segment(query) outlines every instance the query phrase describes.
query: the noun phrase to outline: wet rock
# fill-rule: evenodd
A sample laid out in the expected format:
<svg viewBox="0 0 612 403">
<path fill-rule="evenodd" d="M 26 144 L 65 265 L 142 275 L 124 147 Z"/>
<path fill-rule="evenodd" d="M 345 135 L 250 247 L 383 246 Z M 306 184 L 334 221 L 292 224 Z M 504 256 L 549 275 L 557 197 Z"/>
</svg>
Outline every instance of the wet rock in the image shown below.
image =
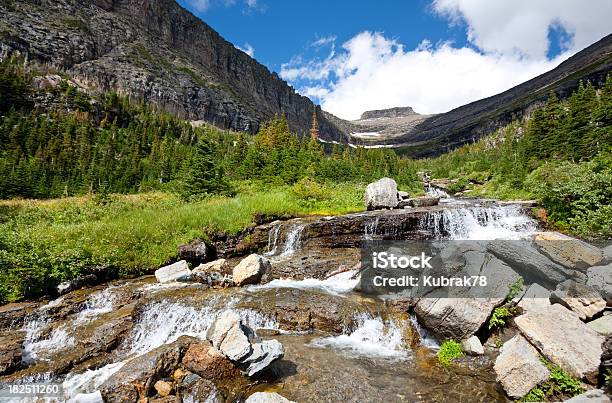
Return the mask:
<svg viewBox="0 0 612 403">
<path fill-rule="evenodd" d="M 594 266 L 588 269 L 587 270 L 587 285 L 596 289 L 609 305 L 612 305 L 612 263 L 605 266 Z"/>
<path fill-rule="evenodd" d="M 581 320 L 588 320 L 605 309 L 606 305 L 606 301 L 602 299 L 598 292 L 586 285 L 577 283 L 571 279 L 559 284 L 551 296 L 551 300 L 558 302 L 571 310 L 578 315 Z"/>
<path fill-rule="evenodd" d="M 603 261 L 603 254 L 602 250 L 585 242 L 565 235 L 557 232 L 540 232 L 535 235 L 534 240 L 540 252 L 548 257 L 555 262 L 569 268 L 584 271 L 589 267 L 597 265 Z"/>
<path fill-rule="evenodd" d="M 365 194 L 365 202 L 367 210 L 388 209 L 392 209 L 396 207 L 399 201 L 398 196 L 397 183 L 392 178 L 383 178 L 378 181 L 371 183 L 366 187 Z"/>
<path fill-rule="evenodd" d="M 217 399 L 217 390 L 214 383 L 195 374 L 189 372 L 182 380 L 178 387 L 179 393 L 184 403 L 185 402 L 199 402 L 214 403 L 223 400 Z"/>
<path fill-rule="evenodd" d="M 0 329 L 8 329 L 19 328 L 22 326 L 24 318 L 35 310 L 40 304 L 33 302 L 24 302 L 20 303 L 11 303 L 1 306 L 0 307 Z"/>
<path fill-rule="evenodd" d="M 586 392 L 565 401 L 565 403 L 610 403 L 610 399 L 603 390 L 599 389 L 593 389 Z"/>
<path fill-rule="evenodd" d="M 100 387 L 100 391 L 104 401 L 138 402 L 145 399 L 152 394 L 155 383 L 159 380 L 170 376 L 179 365 L 184 354 L 190 345 L 195 339 L 183 336 L 173 343 L 161 346 L 143 355 L 134 358 L 127 362 L 122 368 L 103 383 Z"/>
<path fill-rule="evenodd" d="M 190 345 L 183 358 L 183 365 L 187 370 L 196 374 L 205 379 L 213 381 L 220 381 L 229 379 L 240 376 L 240 372 L 236 366 L 218 350 L 207 342 L 197 342 Z"/>
<path fill-rule="evenodd" d="M 192 271 L 192 275 L 194 280 L 212 287 L 226 287 L 231 286 L 234 284 L 231 276 L 223 273 L 226 268 L 228 262 L 224 259 L 219 259 L 212 262 L 201 264 Z"/>
<path fill-rule="evenodd" d="M 21 361 L 23 344 L 25 337 L 25 332 L 21 331 L 8 331 L 4 332 L 0 332 L 0 375 L 8 374 L 19 368 Z"/>
<path fill-rule="evenodd" d="M 246 399 L 245 403 L 294 403 L 275 392 L 255 392 Z"/>
<path fill-rule="evenodd" d="M 263 279 L 265 280 L 266 275 L 270 270 L 270 263 L 268 259 L 258 254 L 251 254 L 245 258 L 233 269 L 232 276 L 234 282 L 237 286 L 241 286 L 251 284 L 255 284 L 259 282 Z"/>
<path fill-rule="evenodd" d="M 540 383 L 545 381 L 549 378 L 550 372 L 540 360 L 539 352 L 521 335 L 517 335 L 508 341 L 502 346 L 500 354 L 495 361 L 494 368 L 497 377 L 497 381 L 501 383 L 504 389 L 509 396 L 513 398 L 519 398 L 523 396 Z"/>
<path fill-rule="evenodd" d="M 56 291 L 58 295 L 63 295 L 70 292 L 87 286 L 91 286 L 96 285 L 99 281 L 98 277 L 94 274 L 87 274 L 89 275 L 80 276 L 73 280 L 67 281 L 61 283 L 56 287 Z"/>
<path fill-rule="evenodd" d="M 596 381 L 602 348 L 603 337 L 585 324 L 573 312 L 558 304 L 555 304 L 537 311 L 532 311 L 518 317 L 514 320 L 522 335 L 531 343 L 548 359 L 578 378 L 592 382 Z"/>
<path fill-rule="evenodd" d="M 612 334 L 612 315 L 605 315 L 595 320 L 588 322 L 587 325 L 598 333 L 603 336 L 607 336 Z"/>
<path fill-rule="evenodd" d="M 498 204 L 503 206 L 504 205 L 517 205 L 521 207 L 522 208 L 533 208 L 538 206 L 539 202 L 536 200 L 507 200 L 503 201 L 501 200 L 496 202 Z"/>
<path fill-rule="evenodd" d="M 165 397 L 171 394 L 172 393 L 174 388 L 172 384 L 166 381 L 160 380 L 156 382 L 155 381 L 154 388 L 161 397 Z"/>
<path fill-rule="evenodd" d="M 612 263 L 612 244 L 602 249 L 604 250 L 602 250 L 604 257 L 605 261 L 609 263 Z"/>
<path fill-rule="evenodd" d="M 240 362 L 245 368 L 245 373 L 250 377 L 254 376 L 269 367 L 274 362 L 280 359 L 284 356 L 284 349 L 281 343 L 276 340 L 266 340 L 259 343 L 254 343 L 252 346 L 252 352 L 247 357 L 242 359 Z"/>
<path fill-rule="evenodd" d="M 526 242 L 520 241 L 508 241 L 499 240 L 488 243 L 487 250 L 498 258 L 505 262 L 516 271 L 524 278 L 526 283 L 538 283 L 547 288 L 554 289 L 556 285 L 568 279 L 584 280 L 586 276 L 579 272 L 564 267 L 552 261 L 547 257 L 541 254 Z"/>
<path fill-rule="evenodd" d="M 204 240 L 196 239 L 187 244 L 179 247 L 179 258 L 187 261 L 193 264 L 202 263 L 212 260 L 216 255 L 214 248 L 206 243 Z"/>
<path fill-rule="evenodd" d="M 191 272 L 186 261 L 182 260 L 167 266 L 162 267 L 155 271 L 155 276 L 158 282 L 162 283 L 166 283 L 176 281 L 185 281 L 191 279 Z"/>
<path fill-rule="evenodd" d="M 227 310 L 220 314 L 211 325 L 207 333 L 207 338 L 212 344 L 216 348 L 224 355 L 231 360 L 237 361 L 248 355 L 251 351 L 251 345 L 242 327 L 241 320 L 238 314 L 233 311 Z"/>
<path fill-rule="evenodd" d="M 413 207 L 422 207 L 437 206 L 439 202 L 440 198 L 440 197 L 423 196 L 421 197 L 412 198 L 408 200 L 408 204 Z"/>
<path fill-rule="evenodd" d="M 477 336 L 472 336 L 467 339 L 463 340 L 461 343 L 462 348 L 465 353 L 469 355 L 484 355 L 484 348 Z"/>
<path fill-rule="evenodd" d="M 536 310 L 550 306 L 550 301 L 551 291 L 548 290 L 536 283 L 533 283 L 527 290 L 520 300 L 517 305 L 523 310 L 523 313 L 526 313 L 531 310 Z"/>
<path fill-rule="evenodd" d="M 406 200 L 410 198 L 409 193 L 404 191 L 398 191 L 398 198 L 401 200 Z"/>
</svg>

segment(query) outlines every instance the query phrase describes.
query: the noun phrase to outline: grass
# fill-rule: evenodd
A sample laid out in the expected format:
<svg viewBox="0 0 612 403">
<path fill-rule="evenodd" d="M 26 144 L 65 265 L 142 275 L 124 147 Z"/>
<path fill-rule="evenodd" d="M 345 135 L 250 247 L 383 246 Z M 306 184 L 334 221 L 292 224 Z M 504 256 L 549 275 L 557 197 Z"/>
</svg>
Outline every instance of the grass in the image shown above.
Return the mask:
<svg viewBox="0 0 612 403">
<path fill-rule="evenodd" d="M 584 392 L 584 388 L 579 380 L 568 374 L 558 366 L 553 364 L 542 358 L 541 359 L 542 363 L 549 369 L 550 373 L 549 379 L 545 382 L 535 387 L 519 400 L 525 402 L 537 402 L 557 400 L 564 400 L 578 395 Z"/>
<path fill-rule="evenodd" d="M 216 232 L 236 233 L 253 224 L 255 214 L 282 216 L 331 215 L 363 210 L 363 186 L 354 184 L 325 185 L 327 197 L 315 201 L 300 198 L 287 186 L 270 188 L 252 183 L 236 184 L 239 193 L 234 197 L 213 197 L 197 202 L 185 202 L 171 193 L 150 193 L 134 195 L 112 195 L 109 202 L 100 205 L 93 197 L 79 197 L 39 201 L 29 200 L 0 201 L 0 303 L 34 297 L 47 292 L 59 282 L 73 278 L 95 266 L 114 267 L 123 276 L 137 275 L 149 272 L 176 256 L 178 246 L 198 237 L 205 238 Z"/>
<path fill-rule="evenodd" d="M 454 340 L 450 339 L 443 342 L 437 354 L 438 359 L 441 364 L 445 366 L 449 366 L 454 360 L 463 356 L 464 354 L 460 343 Z"/>
</svg>

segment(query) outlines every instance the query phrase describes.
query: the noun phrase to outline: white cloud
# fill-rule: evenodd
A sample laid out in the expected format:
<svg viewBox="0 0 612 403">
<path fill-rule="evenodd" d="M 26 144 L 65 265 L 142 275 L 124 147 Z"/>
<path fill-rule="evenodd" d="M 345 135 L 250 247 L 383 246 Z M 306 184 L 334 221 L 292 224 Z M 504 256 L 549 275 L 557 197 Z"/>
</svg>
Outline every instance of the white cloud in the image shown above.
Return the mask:
<svg viewBox="0 0 612 403">
<path fill-rule="evenodd" d="M 321 37 L 317 39 L 310 44 L 311 47 L 318 48 L 331 44 L 335 44 L 337 37 L 333 35 L 332 35 L 325 37 Z"/>
<path fill-rule="evenodd" d="M 188 3 L 194 11 L 199 12 L 203 12 L 207 11 L 210 6 L 210 0 L 187 0 Z"/>
<path fill-rule="evenodd" d="M 248 44 L 250 43 L 245 43 L 244 47 L 242 47 L 235 45 L 236 48 L 242 51 L 247 54 L 251 57 L 254 57 L 255 51 L 255 50 L 252 45 Z"/>
<path fill-rule="evenodd" d="M 361 32 L 349 40 L 336 52 L 335 41 L 322 38 L 315 40 L 310 46 L 331 47 L 327 57 L 307 60 L 298 55 L 281 66 L 281 77 L 293 83 L 301 93 L 318 100 L 323 108 L 343 118 L 357 119 L 363 111 L 398 106 L 411 106 L 419 113 L 435 113 L 442 112 L 503 91 L 553 68 L 572 54 L 609 33 L 607 17 L 612 16 L 612 0 L 593 0 L 586 8 L 582 2 L 571 0 L 558 1 L 553 5 L 550 1 L 500 0 L 492 2 L 485 0 L 434 0 L 432 6 L 434 11 L 450 18 L 452 24 L 465 21 L 471 46 L 455 47 L 449 43 L 432 44 L 426 38 L 413 50 L 406 50 L 402 44 L 379 33 Z M 563 53 L 551 60 L 547 59 L 549 27 L 556 25 L 572 35 L 570 43 L 563 44 Z M 579 4 L 584 10 L 578 12 Z"/>
<path fill-rule="evenodd" d="M 257 0 L 246 0 L 246 3 L 248 7 L 253 8 L 257 7 Z"/>
</svg>

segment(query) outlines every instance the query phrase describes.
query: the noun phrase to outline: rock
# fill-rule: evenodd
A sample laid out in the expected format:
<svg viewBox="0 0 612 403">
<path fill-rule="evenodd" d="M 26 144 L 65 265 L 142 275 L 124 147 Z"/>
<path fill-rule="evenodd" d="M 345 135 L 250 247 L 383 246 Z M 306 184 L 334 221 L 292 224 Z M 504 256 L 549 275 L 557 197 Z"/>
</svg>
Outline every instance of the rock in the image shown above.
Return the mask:
<svg viewBox="0 0 612 403">
<path fill-rule="evenodd" d="M 185 245 L 181 245 L 179 248 L 179 258 L 190 262 L 194 264 L 199 263 L 203 263 L 212 260 L 216 254 L 214 248 L 198 238 Z"/>
<path fill-rule="evenodd" d="M 242 327 L 241 320 L 238 314 L 233 311 L 227 310 L 220 314 L 211 325 L 207 332 L 206 337 L 212 344 L 216 348 L 224 355 L 232 361 L 238 361 L 251 353 L 251 345 Z"/>
<path fill-rule="evenodd" d="M 596 289 L 609 305 L 612 305 L 612 263 L 605 266 L 594 266 L 588 269 L 587 270 L 587 285 Z"/>
<path fill-rule="evenodd" d="M 281 343 L 276 340 L 266 340 L 260 343 L 254 343 L 252 346 L 252 350 L 251 354 L 241 360 L 240 363 L 246 366 L 245 372 L 249 377 L 253 376 L 266 369 L 271 364 L 284 356 L 284 349 Z"/>
<path fill-rule="evenodd" d="M 192 275 L 195 281 L 214 287 L 226 287 L 231 286 L 234 284 L 231 276 L 222 273 L 226 265 L 226 259 L 219 259 L 212 262 L 201 264 L 192 271 Z"/>
<path fill-rule="evenodd" d="M 600 370 L 600 375 L 604 375 L 608 373 L 608 371 L 612 371 L 612 335 L 608 335 L 605 340 L 602 346 L 602 350 Z"/>
<path fill-rule="evenodd" d="M 404 191 L 398 191 L 398 198 L 401 200 L 406 200 L 410 198 L 409 193 Z"/>
<path fill-rule="evenodd" d="M 551 296 L 551 300 L 560 303 L 570 309 L 578 315 L 581 320 L 586 320 L 591 318 L 605 309 L 606 305 L 606 301 L 602 299 L 598 292 L 586 285 L 578 283 L 572 280 L 568 280 L 559 284 Z"/>
<path fill-rule="evenodd" d="M 572 269 L 584 271 L 589 267 L 597 265 L 603 261 L 603 254 L 602 250 L 585 242 L 565 235 L 557 232 L 540 232 L 535 235 L 534 240 L 540 252 L 548 257 L 555 262 Z"/>
<path fill-rule="evenodd" d="M 245 403 L 295 403 L 289 400 L 278 394 L 274 392 L 255 392 L 246 399 Z"/>
<path fill-rule="evenodd" d="M 499 205 L 517 205 L 523 208 L 533 208 L 538 206 L 539 202 L 536 200 L 507 200 L 501 201 L 502 200 L 495 202 Z"/>
<path fill-rule="evenodd" d="M 564 401 L 566 403 L 610 403 L 610 399 L 603 390 L 599 389 L 593 389 L 584 393 Z"/>
<path fill-rule="evenodd" d="M 516 335 L 505 343 L 501 348 L 500 353 L 495 362 L 494 367 L 497 379 L 501 384 L 508 395 L 513 398 L 519 398 L 525 395 L 534 387 L 540 383 L 549 379 L 550 371 L 540 360 L 539 352 L 521 335 Z"/>
<path fill-rule="evenodd" d="M 129 361 L 118 371 L 106 380 L 100 387 L 101 395 L 104 401 L 119 402 L 137 402 L 144 399 L 152 393 L 155 384 L 158 380 L 171 376 L 181 362 L 182 357 L 189 346 L 195 339 L 183 336 L 173 343 L 161 346 L 143 355 L 135 357 Z"/>
<path fill-rule="evenodd" d="M 424 196 L 420 196 L 422 197 L 410 198 L 408 201 L 408 205 L 412 206 L 413 207 L 425 207 L 434 206 L 438 205 L 440 198 L 441 197 Z"/>
<path fill-rule="evenodd" d="M 465 353 L 469 355 L 484 355 L 484 348 L 481 343 L 477 336 L 472 336 L 467 339 L 463 340 L 461 343 L 462 348 Z"/>
<path fill-rule="evenodd" d="M 96 285 L 99 281 L 98 277 L 94 274 L 90 274 L 86 275 L 80 276 L 73 280 L 67 281 L 61 283 L 56 287 L 56 291 L 58 295 L 63 295 L 67 293 L 87 286 L 91 286 Z"/>
<path fill-rule="evenodd" d="M 191 279 L 191 272 L 186 261 L 182 260 L 167 266 L 162 267 L 155 271 L 155 276 L 158 282 L 162 283 L 166 283 L 176 281 L 185 281 Z"/>
<path fill-rule="evenodd" d="M 519 307 L 523 310 L 523 313 L 527 313 L 531 310 L 536 310 L 550 306 L 550 299 L 551 291 L 548 290 L 536 283 L 535 283 L 530 286 L 522 297 L 517 305 Z"/>
<path fill-rule="evenodd" d="M 437 179 L 433 179 L 430 181 L 430 185 L 437 188 L 441 189 L 445 191 L 449 191 L 449 187 L 456 182 L 457 182 L 457 179 L 439 178 Z"/>
<path fill-rule="evenodd" d="M 173 392 L 173 388 L 174 389 L 172 384 L 166 381 L 161 380 L 159 381 L 158 381 L 154 384 L 154 388 L 161 397 L 165 397 L 169 395 Z"/>
<path fill-rule="evenodd" d="M 218 381 L 230 379 L 240 376 L 240 372 L 236 366 L 216 348 L 212 346 L 207 342 L 197 342 L 190 345 L 185 354 L 182 362 L 185 369 L 198 375 L 205 379 L 213 381 Z"/>
<path fill-rule="evenodd" d="M 612 263 L 612 244 L 610 245 L 609 245 L 602 250 L 604 258 L 607 263 Z"/>
<path fill-rule="evenodd" d="M 397 185 L 394 179 L 388 178 L 383 178 L 378 181 L 371 183 L 366 187 L 365 194 L 365 202 L 367 210 L 388 209 L 396 208 L 399 203 Z"/>
<path fill-rule="evenodd" d="M 607 336 L 612 334 L 612 315 L 605 315 L 595 320 L 588 322 L 587 325 L 598 333 L 603 336 Z"/>
<path fill-rule="evenodd" d="M 215 403 L 224 400 L 220 400 L 217 395 L 217 390 L 214 383 L 197 375 L 189 372 L 187 375 L 183 377 L 178 387 L 178 392 L 181 397 L 183 402 L 196 402 Z"/>
<path fill-rule="evenodd" d="M 564 267 L 552 261 L 548 258 L 540 253 L 526 242 L 513 240 L 513 241 L 496 240 L 488 243 L 487 250 L 498 258 L 505 262 L 516 271 L 524 278 L 526 283 L 537 283 L 549 289 L 554 289 L 556 285 L 568 279 L 582 280 L 585 276 L 581 273 Z"/>
<path fill-rule="evenodd" d="M 5 331 L 0 333 L 0 375 L 8 374 L 13 372 L 19 368 L 22 358 L 22 349 L 26 333 L 22 331 Z"/>
<path fill-rule="evenodd" d="M 596 379 L 602 350 L 603 337 L 584 323 L 573 313 L 559 304 L 554 304 L 548 307 L 519 316 L 514 320 L 521 333 L 549 360 L 556 364 L 574 376 L 594 383 Z"/>
<path fill-rule="evenodd" d="M 238 265 L 234 267 L 232 276 L 235 285 L 240 286 L 259 283 L 269 271 L 271 266 L 268 259 L 258 254 L 252 254 L 241 260 Z"/>
</svg>

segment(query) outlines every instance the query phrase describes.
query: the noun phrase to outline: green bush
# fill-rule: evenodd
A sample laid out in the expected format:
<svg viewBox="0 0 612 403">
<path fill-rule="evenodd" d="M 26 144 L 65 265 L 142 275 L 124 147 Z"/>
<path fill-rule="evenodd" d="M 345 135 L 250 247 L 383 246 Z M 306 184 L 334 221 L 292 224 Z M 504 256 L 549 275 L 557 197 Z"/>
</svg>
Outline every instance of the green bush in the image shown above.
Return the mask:
<svg viewBox="0 0 612 403">
<path fill-rule="evenodd" d="M 488 324 L 488 329 L 490 330 L 502 328 L 506 325 L 507 320 L 513 316 L 514 314 L 511 308 L 505 306 L 501 306 L 494 309 L 494 310 Z"/>
<path fill-rule="evenodd" d="M 446 366 L 450 365 L 454 360 L 463 356 L 465 356 L 460 343 L 454 340 L 450 339 L 443 342 L 437 354 L 438 359 L 440 363 Z"/>
<path fill-rule="evenodd" d="M 559 366 L 553 364 L 542 358 L 541 359 L 542 363 L 549 369 L 550 373 L 549 379 L 545 382 L 535 387 L 520 400 L 524 402 L 537 402 L 557 400 L 565 400 L 578 395 L 584 392 L 584 388 L 579 380 L 563 371 Z"/>
</svg>

